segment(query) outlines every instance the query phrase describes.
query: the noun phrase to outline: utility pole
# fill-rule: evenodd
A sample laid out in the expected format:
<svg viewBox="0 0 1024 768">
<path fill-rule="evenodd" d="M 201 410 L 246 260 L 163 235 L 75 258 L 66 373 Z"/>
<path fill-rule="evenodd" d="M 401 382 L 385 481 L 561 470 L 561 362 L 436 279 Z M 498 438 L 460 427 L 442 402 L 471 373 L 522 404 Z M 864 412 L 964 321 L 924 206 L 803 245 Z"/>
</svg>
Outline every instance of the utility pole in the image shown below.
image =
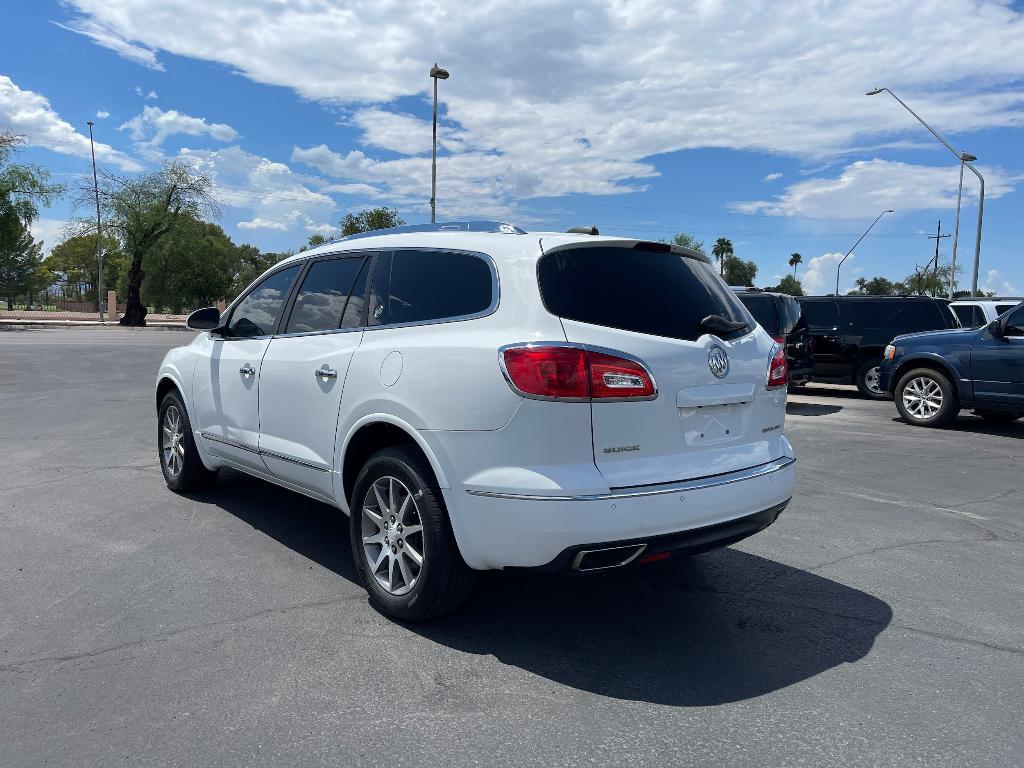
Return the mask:
<svg viewBox="0 0 1024 768">
<path fill-rule="evenodd" d="M 105 319 L 104 310 L 103 254 L 101 240 L 101 223 L 97 173 L 93 137 L 93 128 L 94 122 L 90 120 L 86 122 L 89 127 L 92 164 L 94 179 L 94 187 L 96 210 L 96 224 L 97 230 L 96 249 L 98 265 L 97 298 L 97 303 L 99 319 L 102 323 Z"/>
<path fill-rule="evenodd" d="M 950 237 L 950 234 L 941 234 L 941 219 L 937 223 L 937 228 L 936 235 L 932 236 L 930 235 L 926 237 L 929 239 L 936 239 L 934 262 L 934 271 L 936 275 L 938 274 L 939 252 L 940 239 Z"/>
</svg>

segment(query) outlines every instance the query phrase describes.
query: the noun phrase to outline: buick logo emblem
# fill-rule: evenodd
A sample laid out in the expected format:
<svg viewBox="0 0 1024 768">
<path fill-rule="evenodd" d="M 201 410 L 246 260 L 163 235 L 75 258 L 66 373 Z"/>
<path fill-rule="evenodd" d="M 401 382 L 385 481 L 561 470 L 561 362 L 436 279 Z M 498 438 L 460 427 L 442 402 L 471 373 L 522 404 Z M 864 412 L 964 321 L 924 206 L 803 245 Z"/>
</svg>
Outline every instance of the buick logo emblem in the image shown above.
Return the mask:
<svg viewBox="0 0 1024 768">
<path fill-rule="evenodd" d="M 711 372 L 715 377 L 720 379 L 725 378 L 728 374 L 730 365 L 728 356 L 725 350 L 720 346 L 716 344 L 710 347 L 708 355 L 708 366 Z"/>
</svg>

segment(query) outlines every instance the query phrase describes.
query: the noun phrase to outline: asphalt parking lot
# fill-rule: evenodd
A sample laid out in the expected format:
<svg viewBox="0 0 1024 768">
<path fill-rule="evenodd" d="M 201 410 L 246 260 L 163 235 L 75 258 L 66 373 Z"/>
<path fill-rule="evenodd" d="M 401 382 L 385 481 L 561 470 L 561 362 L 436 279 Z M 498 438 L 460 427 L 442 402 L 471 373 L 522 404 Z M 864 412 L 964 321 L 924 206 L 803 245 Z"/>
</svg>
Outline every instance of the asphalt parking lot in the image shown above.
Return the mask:
<svg viewBox="0 0 1024 768">
<path fill-rule="evenodd" d="M 860 400 L 852 389 L 810 388 L 791 397 L 786 428 L 800 458 L 798 493 L 774 527 L 733 547 L 660 567 L 571 578 L 489 573 L 466 611 L 424 626 L 400 626 L 371 611 L 354 577 L 343 516 L 329 507 L 225 470 L 214 489 L 194 498 L 175 496 L 162 483 L 155 449 L 154 374 L 165 349 L 190 339 L 180 331 L 43 330 L 0 332 L 0 765 L 314 765 L 778 765 L 1009 766 L 1024 759 L 1024 423 L 994 427 L 965 414 L 951 431 L 928 431 L 900 423 L 892 404 Z"/>
</svg>

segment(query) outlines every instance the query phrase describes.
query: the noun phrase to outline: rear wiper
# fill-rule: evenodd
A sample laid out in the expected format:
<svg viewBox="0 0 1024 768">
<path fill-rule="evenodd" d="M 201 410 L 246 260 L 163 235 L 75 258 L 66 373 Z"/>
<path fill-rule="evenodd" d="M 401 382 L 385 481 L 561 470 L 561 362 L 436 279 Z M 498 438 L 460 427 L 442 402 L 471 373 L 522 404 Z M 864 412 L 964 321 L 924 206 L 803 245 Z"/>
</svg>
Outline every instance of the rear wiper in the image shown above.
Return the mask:
<svg viewBox="0 0 1024 768">
<path fill-rule="evenodd" d="M 748 328 L 748 323 L 741 321 L 731 321 L 717 314 L 712 314 L 703 318 L 698 325 L 698 329 L 720 335 L 725 335 Z"/>
</svg>

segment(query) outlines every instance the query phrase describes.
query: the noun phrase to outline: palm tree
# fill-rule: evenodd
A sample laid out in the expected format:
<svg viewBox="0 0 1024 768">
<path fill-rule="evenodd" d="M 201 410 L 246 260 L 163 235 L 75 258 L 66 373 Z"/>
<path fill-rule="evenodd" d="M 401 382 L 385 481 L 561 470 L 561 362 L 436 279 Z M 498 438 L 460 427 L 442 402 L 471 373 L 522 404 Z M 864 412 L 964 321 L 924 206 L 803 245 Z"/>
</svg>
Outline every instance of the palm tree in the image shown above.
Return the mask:
<svg viewBox="0 0 1024 768">
<path fill-rule="evenodd" d="M 798 265 L 802 263 L 802 258 L 801 254 L 795 252 L 791 254 L 788 264 L 793 268 L 793 272 L 795 278 L 796 275 L 796 270 Z"/>
<path fill-rule="evenodd" d="M 733 255 L 734 251 L 732 243 L 728 238 L 721 237 L 717 239 L 712 251 L 713 255 L 718 259 L 720 266 L 720 274 L 724 276 L 724 261 L 726 257 Z"/>
</svg>

